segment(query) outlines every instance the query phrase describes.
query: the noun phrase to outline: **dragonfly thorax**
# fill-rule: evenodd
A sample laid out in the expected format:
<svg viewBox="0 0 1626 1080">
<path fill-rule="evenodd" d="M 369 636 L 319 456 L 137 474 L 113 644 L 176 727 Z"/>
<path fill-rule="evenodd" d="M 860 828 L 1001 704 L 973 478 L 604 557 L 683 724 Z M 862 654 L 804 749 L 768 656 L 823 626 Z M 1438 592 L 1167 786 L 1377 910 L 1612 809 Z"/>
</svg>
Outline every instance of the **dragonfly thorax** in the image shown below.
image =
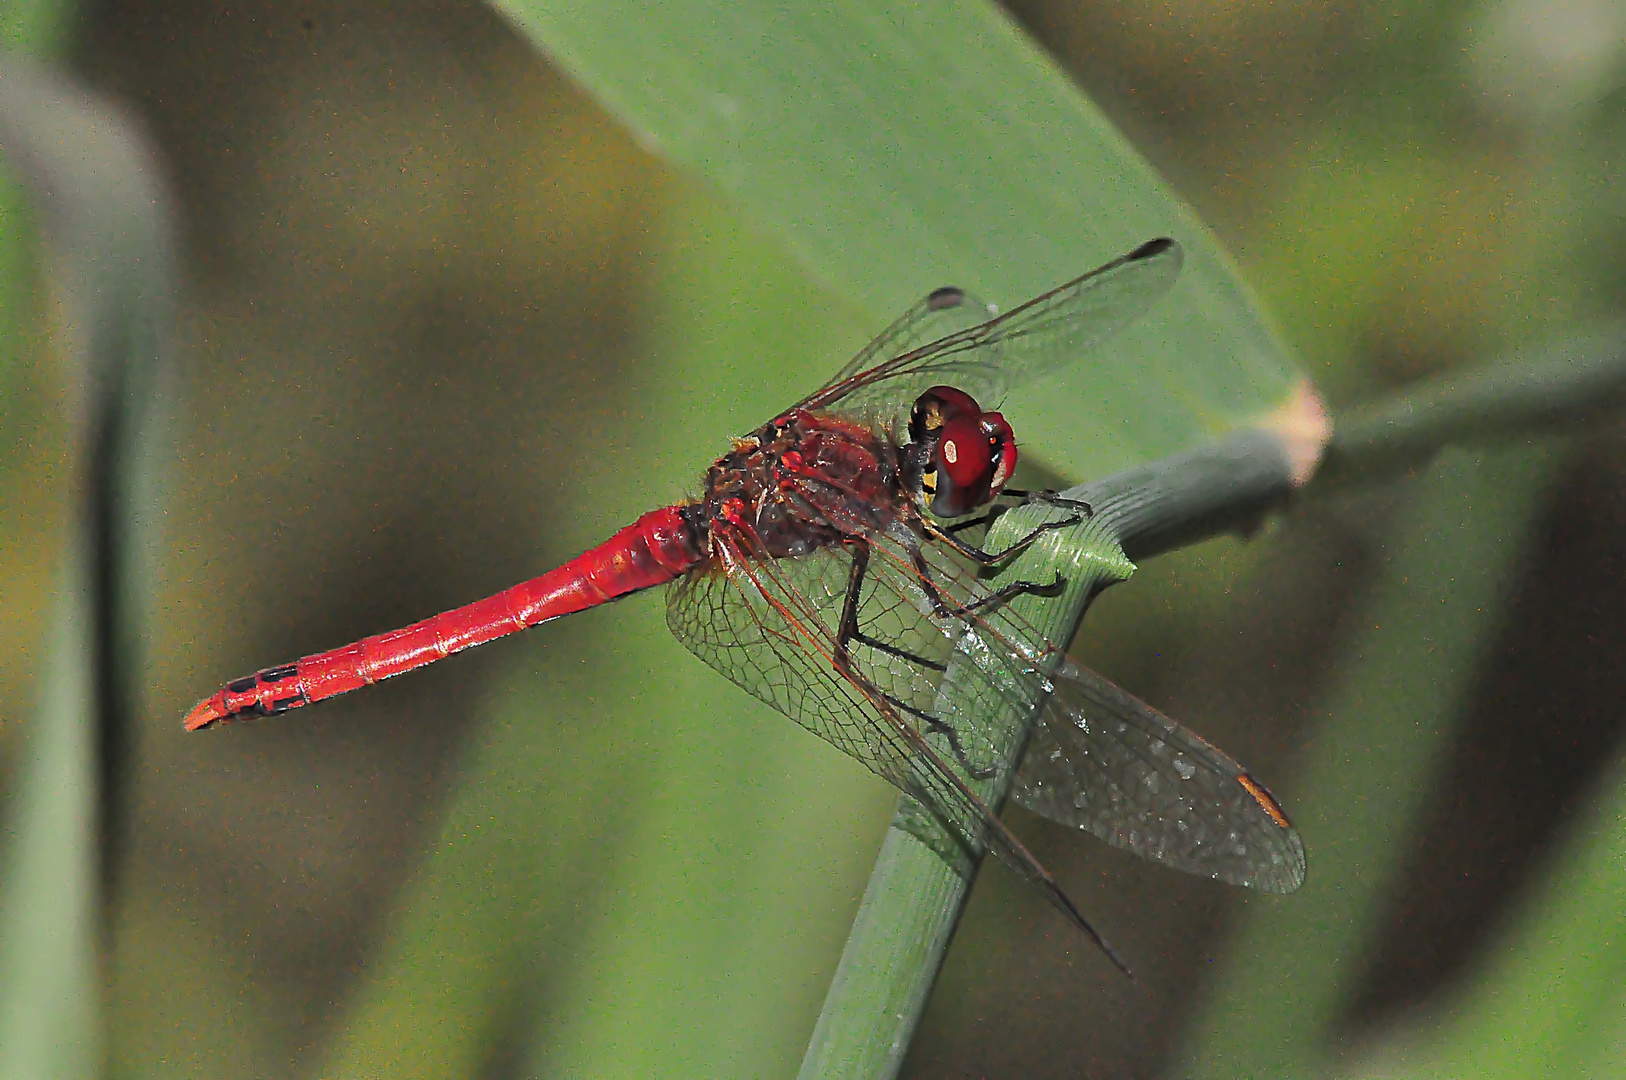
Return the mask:
<svg viewBox="0 0 1626 1080">
<path fill-rule="evenodd" d="M 970 395 L 949 386 L 934 386 L 920 395 L 912 408 L 908 426 L 909 441 L 903 449 L 906 486 L 915 502 L 938 517 L 959 517 L 990 502 L 1010 479 L 1018 457 L 1013 431 L 999 412 L 984 412 Z"/>
<path fill-rule="evenodd" d="M 705 494 L 698 506 L 700 520 L 707 529 L 725 528 L 769 558 L 805 555 L 851 538 L 886 530 L 897 518 L 911 514 L 909 494 L 902 487 L 899 449 L 891 439 L 864 424 L 821 412 L 797 409 L 783 415 L 744 438 L 735 440 L 733 449 L 715 462 L 707 474 Z"/>
</svg>

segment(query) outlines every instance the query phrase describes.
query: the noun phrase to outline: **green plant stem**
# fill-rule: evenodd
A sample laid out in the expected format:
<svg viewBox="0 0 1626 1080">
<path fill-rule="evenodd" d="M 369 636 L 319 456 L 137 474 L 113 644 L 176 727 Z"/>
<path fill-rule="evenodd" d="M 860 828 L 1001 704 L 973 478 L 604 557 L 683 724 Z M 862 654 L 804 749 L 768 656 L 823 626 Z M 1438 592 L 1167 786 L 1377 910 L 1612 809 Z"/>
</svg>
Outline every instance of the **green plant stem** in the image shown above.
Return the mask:
<svg viewBox="0 0 1626 1080">
<path fill-rule="evenodd" d="M 1337 427 L 1313 487 L 1318 492 L 1357 482 L 1369 482 L 1416 469 L 1447 446 L 1493 446 L 1546 434 L 1575 434 L 1578 428 L 1618 416 L 1626 398 L 1626 324 L 1601 327 L 1513 355 L 1485 367 L 1441 377 L 1380 408 L 1349 417 Z"/>
</svg>

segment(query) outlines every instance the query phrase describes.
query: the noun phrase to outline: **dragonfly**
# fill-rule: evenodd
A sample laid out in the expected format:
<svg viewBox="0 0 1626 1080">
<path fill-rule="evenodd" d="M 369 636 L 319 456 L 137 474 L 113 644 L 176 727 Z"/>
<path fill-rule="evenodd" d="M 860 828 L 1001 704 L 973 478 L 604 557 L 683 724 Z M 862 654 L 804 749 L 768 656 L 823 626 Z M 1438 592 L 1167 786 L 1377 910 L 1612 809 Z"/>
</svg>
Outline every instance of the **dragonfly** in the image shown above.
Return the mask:
<svg viewBox="0 0 1626 1080">
<path fill-rule="evenodd" d="M 701 497 L 653 510 L 557 569 L 466 606 L 230 682 L 189 711 L 185 729 L 280 714 L 368 686 L 506 635 L 658 586 L 666 586 L 668 628 L 697 658 L 916 799 L 970 852 L 992 851 L 1035 886 L 1123 972 L 1129 967 L 974 787 L 1009 766 L 996 746 L 988 702 L 1037 718 L 1008 790 L 1018 805 L 1168 867 L 1271 893 L 1293 892 L 1306 877 L 1305 847 L 1275 798 L 1237 762 L 1173 720 L 1070 659 L 1014 611 L 1015 597 L 1059 595 L 1066 580 L 992 582 L 997 572 L 1047 534 L 1084 523 L 1092 508 L 1054 493 L 1009 487 L 1019 454 L 1013 428 L 999 411 L 984 410 L 1014 387 L 1053 374 L 1143 316 L 1174 285 L 1184 257 L 1176 241 L 1161 237 L 1002 314 L 955 286 L 927 294 L 819 388 L 733 445 L 709 467 Z M 1048 506 L 1046 520 L 997 552 L 983 549 L 991 522 L 1016 505 Z M 942 694 L 949 672 L 973 693 Z"/>
</svg>

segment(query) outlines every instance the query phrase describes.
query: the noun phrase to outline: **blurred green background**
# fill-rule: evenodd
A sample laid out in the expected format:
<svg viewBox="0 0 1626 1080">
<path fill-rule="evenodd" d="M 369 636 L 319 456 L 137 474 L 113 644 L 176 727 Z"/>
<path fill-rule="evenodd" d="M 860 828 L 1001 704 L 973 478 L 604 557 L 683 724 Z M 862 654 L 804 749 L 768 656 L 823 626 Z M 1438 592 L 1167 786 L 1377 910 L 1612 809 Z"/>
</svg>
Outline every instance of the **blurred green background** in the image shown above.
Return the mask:
<svg viewBox="0 0 1626 1080">
<path fill-rule="evenodd" d="M 183 739 L 178 717 L 223 678 L 406 622 L 534 576 L 651 506 L 686 495 L 728 435 L 752 427 L 840 363 L 907 295 L 831 290 L 763 205 L 740 205 L 667 146 L 629 133 L 570 74 L 594 63 L 590 41 L 552 65 L 502 14 L 466 3 L 191 4 L 86 5 L 57 49 L 80 78 L 136 115 L 157 147 L 177 204 L 182 282 L 163 535 L 137 720 L 112 761 L 103 944 L 107 1072 L 127 1076 L 777 1076 L 795 1071 L 893 802 L 889 789 L 691 661 L 665 631 L 659 597 L 636 598 L 283 721 Z M 1612 1075 L 1626 1048 L 1618 774 L 1626 540 L 1622 431 L 1604 428 L 1560 442 L 1446 457 L 1392 483 L 1304 502 L 1250 541 L 1222 540 L 1152 562 L 1093 608 L 1074 652 L 1247 762 L 1297 817 L 1311 855 L 1310 884 L 1295 898 L 1260 898 L 1163 871 L 1014 811 L 1013 824 L 1144 976 L 1129 985 L 1000 867 L 983 874 L 905 1068 L 905 1076 Z M 1612 3 L 1023 3 L 1006 9 L 1222 238 L 1307 373 L 1340 412 L 1617 315 L 1626 294 L 1626 15 Z M 67 400 L 24 201 L 8 200 L 0 417 L 0 792 L 21 784 L 71 499 Z M 1255 386 L 1170 386 L 1167 370 L 1101 394 L 1115 405 L 1069 436 L 1046 414 L 1035 453 L 1073 481 L 1225 429 L 1286 375 L 1267 369 Z M 959 267 L 902 246 L 889 257 L 920 266 L 917 294 Z M 603 40 L 656 30 L 603 8 Z"/>
</svg>

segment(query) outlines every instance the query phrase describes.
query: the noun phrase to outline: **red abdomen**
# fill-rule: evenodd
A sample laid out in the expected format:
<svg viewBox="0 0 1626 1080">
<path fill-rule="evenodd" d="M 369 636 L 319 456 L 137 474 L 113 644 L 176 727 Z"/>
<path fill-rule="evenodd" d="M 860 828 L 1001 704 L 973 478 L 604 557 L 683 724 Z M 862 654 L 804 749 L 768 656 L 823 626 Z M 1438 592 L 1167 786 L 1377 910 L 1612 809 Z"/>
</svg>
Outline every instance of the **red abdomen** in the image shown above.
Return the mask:
<svg viewBox="0 0 1626 1080">
<path fill-rule="evenodd" d="M 678 505 L 649 512 L 605 542 L 550 572 L 485 599 L 396 630 L 262 671 L 231 683 L 193 708 L 184 722 L 191 731 L 227 718 L 271 715 L 342 694 L 438 660 L 463 649 L 672 580 L 704 560 L 696 532 Z"/>
</svg>

